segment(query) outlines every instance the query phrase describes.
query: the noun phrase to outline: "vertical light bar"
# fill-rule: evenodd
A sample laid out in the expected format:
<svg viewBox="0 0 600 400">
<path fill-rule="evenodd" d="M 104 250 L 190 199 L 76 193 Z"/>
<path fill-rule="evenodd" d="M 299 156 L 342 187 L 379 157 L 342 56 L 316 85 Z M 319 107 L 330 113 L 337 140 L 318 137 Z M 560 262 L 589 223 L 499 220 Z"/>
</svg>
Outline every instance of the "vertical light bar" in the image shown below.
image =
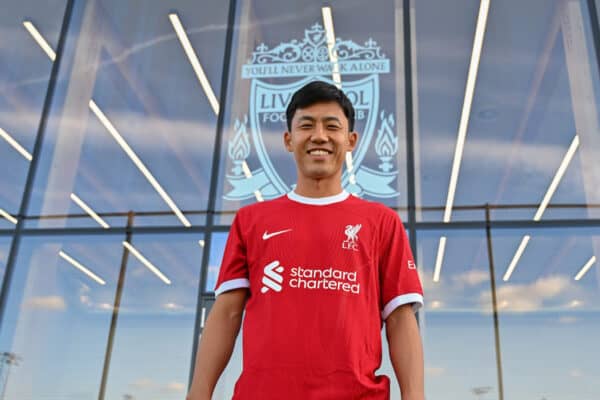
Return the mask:
<svg viewBox="0 0 600 400">
<path fill-rule="evenodd" d="M 32 159 L 32 155 L 24 148 L 9 134 L 4 130 L 0 127 L 0 137 L 1 137 L 18 152 L 25 158 L 29 161 L 33 160 Z"/>
<path fill-rule="evenodd" d="M 71 194 L 70 198 L 81 208 L 89 215 L 100 225 L 105 229 L 107 229 L 111 227 L 90 207 L 74 193 L 71 193 Z"/>
<path fill-rule="evenodd" d="M 173 13 L 169 14 L 169 18 L 183 48 L 203 89 L 215 114 L 219 115 L 219 103 L 205 74 L 198 58 L 191 44 L 187 35 L 177 14 Z"/>
<path fill-rule="evenodd" d="M 525 249 L 530 239 L 530 235 L 525 235 L 522 240 L 509 266 L 503 277 L 503 281 L 507 282 L 510 278 L 515 268 Z"/>
<path fill-rule="evenodd" d="M 435 282 L 439 282 L 443 261 L 446 242 L 447 237 L 443 236 L 440 239 L 438 249 L 435 266 L 433 280 Z"/>
<path fill-rule="evenodd" d="M 550 200 L 558 186 L 565 172 L 577 149 L 579 145 L 579 140 L 578 135 L 575 135 L 568 150 L 563 159 L 537 211 L 534 217 L 534 221 L 539 221 L 548 205 Z"/>
<path fill-rule="evenodd" d="M 17 219 L 4 210 L 0 208 L 0 215 L 15 225 L 18 223 Z"/>
<path fill-rule="evenodd" d="M 579 281 L 588 271 L 596 261 L 596 257 L 594 256 L 593 255 L 577 274 L 574 278 L 574 280 Z"/>
<path fill-rule="evenodd" d="M 74 259 L 61 250 L 59 253 L 60 256 L 82 272 L 98 283 L 102 285 L 105 285 L 105 281 L 92 272 L 90 270 Z"/>
<path fill-rule="evenodd" d="M 125 241 L 122 242 L 124 247 L 132 253 L 139 260 L 152 272 L 157 276 L 165 283 L 170 286 L 171 282 L 157 267 L 156 267 L 148 260 L 136 249 L 132 245 Z"/>
<path fill-rule="evenodd" d="M 469 121 L 471 108 L 477 77 L 481 51 L 484 39 L 490 2 L 487 0 L 481 0 L 471 58 L 465 91 L 465 95 L 459 127 L 457 141 L 448 192 L 448 194 L 444 216 L 444 222 L 449 222 L 451 215 L 462 157 Z"/>
<path fill-rule="evenodd" d="M 471 108 L 477 77 L 482 47 L 485 35 L 490 0 L 481 0 L 477 22 L 470 63 L 465 90 L 465 94 L 459 127 L 457 140 L 448 191 L 447 201 L 443 218 L 444 223 L 450 221 L 456 189 L 468 126 Z M 445 238 L 443 247 L 441 241 L 438 250 L 438 258 L 435 263 L 441 266 L 441 262 L 445 245 Z"/>
<path fill-rule="evenodd" d="M 341 88 L 341 76 L 339 70 L 339 66 L 337 54 L 335 50 L 335 34 L 332 15 L 331 7 L 322 7 L 322 14 L 326 36 L 327 45 L 328 49 L 329 57 L 333 67 L 332 70 L 332 78 L 335 84 L 339 88 Z"/>
<path fill-rule="evenodd" d="M 205 245 L 205 240 L 201 239 L 198 241 L 198 242 L 201 247 L 204 247 Z"/>
<path fill-rule="evenodd" d="M 89 105 L 90 108 L 105 127 L 146 178 L 153 187 L 185 226 L 190 228 L 191 224 L 183 214 L 174 202 L 143 163 L 120 134 L 93 100 L 90 100 Z"/>
<path fill-rule="evenodd" d="M 37 29 L 31 22 L 26 20 L 22 22 L 26 30 L 30 33 L 33 38 L 53 62 L 56 58 L 56 54 L 48 43 L 43 37 Z"/>
</svg>

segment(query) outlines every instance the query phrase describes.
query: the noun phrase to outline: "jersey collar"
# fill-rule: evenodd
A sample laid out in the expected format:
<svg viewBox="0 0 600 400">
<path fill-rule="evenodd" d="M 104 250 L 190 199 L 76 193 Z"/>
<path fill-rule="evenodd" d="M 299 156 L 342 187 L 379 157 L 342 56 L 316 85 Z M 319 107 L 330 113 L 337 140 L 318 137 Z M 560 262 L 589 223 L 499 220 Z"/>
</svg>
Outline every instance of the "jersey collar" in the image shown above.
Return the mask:
<svg viewBox="0 0 600 400">
<path fill-rule="evenodd" d="M 305 204 L 314 205 L 327 205 L 336 203 L 341 202 L 345 200 L 349 197 L 349 193 L 343 189 L 342 192 L 336 195 L 324 197 L 316 198 L 312 198 L 303 196 L 298 194 L 294 191 L 289 192 L 287 195 L 288 198 L 293 201 Z"/>
</svg>

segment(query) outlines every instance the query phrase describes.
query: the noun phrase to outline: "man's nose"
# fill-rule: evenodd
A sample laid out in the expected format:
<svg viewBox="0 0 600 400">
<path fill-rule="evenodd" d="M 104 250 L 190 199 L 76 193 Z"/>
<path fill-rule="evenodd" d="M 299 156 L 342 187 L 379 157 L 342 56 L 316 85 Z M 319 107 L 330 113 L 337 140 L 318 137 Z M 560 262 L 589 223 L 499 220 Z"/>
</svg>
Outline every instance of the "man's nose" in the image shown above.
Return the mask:
<svg viewBox="0 0 600 400">
<path fill-rule="evenodd" d="M 311 141 L 320 143 L 328 141 L 328 137 L 324 126 L 320 124 L 317 124 L 311 136 Z"/>
</svg>

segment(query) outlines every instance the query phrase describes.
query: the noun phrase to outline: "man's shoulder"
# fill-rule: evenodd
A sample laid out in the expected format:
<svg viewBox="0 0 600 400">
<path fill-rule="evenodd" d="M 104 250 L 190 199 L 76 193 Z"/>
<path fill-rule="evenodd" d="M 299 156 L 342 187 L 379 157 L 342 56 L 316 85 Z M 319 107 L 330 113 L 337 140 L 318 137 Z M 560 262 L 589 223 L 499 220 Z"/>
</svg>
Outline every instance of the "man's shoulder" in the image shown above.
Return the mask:
<svg viewBox="0 0 600 400">
<path fill-rule="evenodd" d="M 384 204 L 374 201 L 364 199 L 354 196 L 350 196 L 350 201 L 348 205 L 350 206 L 357 212 L 384 219 L 391 218 L 398 218 L 397 212 L 388 206 Z"/>
<path fill-rule="evenodd" d="M 288 204 L 286 201 L 286 195 L 270 200 L 262 201 L 243 206 L 237 211 L 237 215 L 247 216 L 260 215 L 264 213 L 272 212 L 276 209 L 284 207 Z"/>
</svg>

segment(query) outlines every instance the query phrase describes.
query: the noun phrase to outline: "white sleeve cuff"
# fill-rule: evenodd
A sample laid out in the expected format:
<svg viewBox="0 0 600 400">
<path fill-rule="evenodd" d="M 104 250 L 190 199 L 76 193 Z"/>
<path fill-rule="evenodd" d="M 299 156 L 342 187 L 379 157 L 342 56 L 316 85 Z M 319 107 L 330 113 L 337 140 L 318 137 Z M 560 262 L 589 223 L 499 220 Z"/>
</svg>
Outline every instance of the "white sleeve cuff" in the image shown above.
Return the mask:
<svg viewBox="0 0 600 400">
<path fill-rule="evenodd" d="M 249 288 L 250 284 L 249 280 L 245 278 L 238 278 L 240 279 L 235 279 L 223 282 L 215 291 L 215 297 L 225 292 L 236 289 L 243 288 Z"/>
<path fill-rule="evenodd" d="M 384 320 L 398 307 L 402 305 L 412 303 L 413 305 L 413 311 L 415 312 L 423 306 L 423 296 L 418 293 L 410 293 L 406 294 L 397 296 L 388 302 L 385 306 L 382 312 L 382 319 Z"/>
</svg>

